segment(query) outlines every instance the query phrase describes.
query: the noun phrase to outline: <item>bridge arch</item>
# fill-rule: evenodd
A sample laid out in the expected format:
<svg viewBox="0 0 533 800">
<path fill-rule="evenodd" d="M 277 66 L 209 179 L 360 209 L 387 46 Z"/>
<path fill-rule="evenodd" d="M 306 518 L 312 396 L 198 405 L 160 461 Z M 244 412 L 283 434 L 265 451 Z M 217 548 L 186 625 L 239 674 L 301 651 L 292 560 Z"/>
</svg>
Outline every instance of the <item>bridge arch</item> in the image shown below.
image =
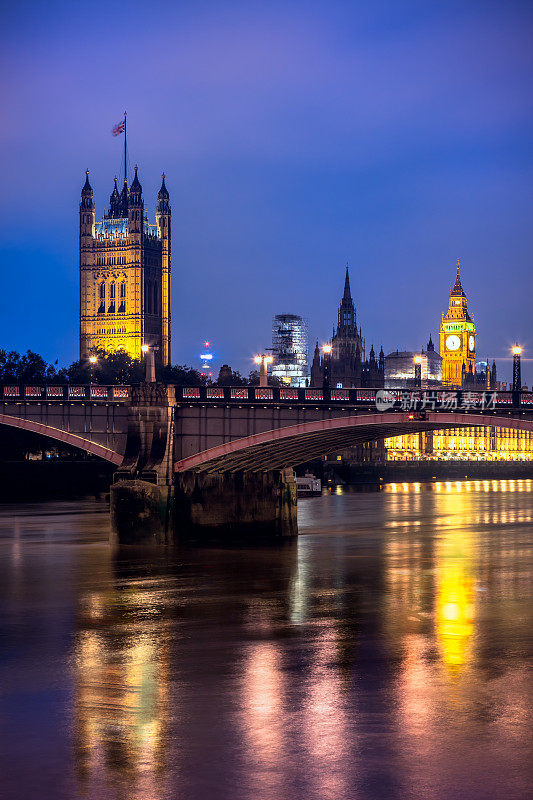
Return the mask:
<svg viewBox="0 0 533 800">
<path fill-rule="evenodd" d="M 533 420 L 510 416 L 438 412 L 426 412 L 423 417 L 413 418 L 413 413 L 389 412 L 339 417 L 291 425 L 236 439 L 177 461 L 174 466 L 175 472 L 189 471 L 211 473 L 241 471 L 260 471 L 290 467 L 348 447 L 375 440 L 411 433 L 449 428 L 487 426 L 509 428 L 533 433 Z"/>
<path fill-rule="evenodd" d="M 123 456 L 107 447 L 103 445 L 62 429 L 41 423 L 34 420 L 27 419 L 4 414 L 0 414 L 0 425 L 4 425 L 36 433 L 54 440 L 65 443 L 99 457 L 114 464 L 118 465 L 122 463 Z"/>
</svg>

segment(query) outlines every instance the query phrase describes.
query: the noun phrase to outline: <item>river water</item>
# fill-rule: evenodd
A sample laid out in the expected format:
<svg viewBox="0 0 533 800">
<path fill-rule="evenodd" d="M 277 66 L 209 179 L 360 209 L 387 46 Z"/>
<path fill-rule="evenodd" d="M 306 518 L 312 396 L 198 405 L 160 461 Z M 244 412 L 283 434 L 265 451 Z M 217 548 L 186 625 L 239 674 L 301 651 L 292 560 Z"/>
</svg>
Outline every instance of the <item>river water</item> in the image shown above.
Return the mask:
<svg viewBox="0 0 533 800">
<path fill-rule="evenodd" d="M 380 492 L 334 494 L 299 502 L 299 540 L 281 547 L 180 549 L 170 552 L 112 552 L 107 543 L 109 522 L 105 505 L 57 503 L 0 508 L 0 796 L 2 800 L 98 798 L 104 800 L 253 800 L 328 799 L 517 800 L 531 796 L 531 609 L 533 480 L 388 485 Z"/>
</svg>

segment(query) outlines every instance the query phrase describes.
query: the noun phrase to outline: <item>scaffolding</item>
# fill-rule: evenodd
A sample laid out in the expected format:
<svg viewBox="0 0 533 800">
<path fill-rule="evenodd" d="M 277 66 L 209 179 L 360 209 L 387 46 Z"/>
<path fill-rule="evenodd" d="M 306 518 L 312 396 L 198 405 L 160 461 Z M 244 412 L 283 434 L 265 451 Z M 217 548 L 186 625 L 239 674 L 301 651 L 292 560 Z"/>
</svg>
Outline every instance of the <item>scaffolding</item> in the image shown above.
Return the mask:
<svg viewBox="0 0 533 800">
<path fill-rule="evenodd" d="M 278 314 L 273 318 L 272 335 L 272 349 L 273 361 L 271 373 L 287 386 L 298 387 L 305 387 L 308 383 L 308 358 L 307 329 L 305 321 L 301 316 L 290 314 Z"/>
</svg>

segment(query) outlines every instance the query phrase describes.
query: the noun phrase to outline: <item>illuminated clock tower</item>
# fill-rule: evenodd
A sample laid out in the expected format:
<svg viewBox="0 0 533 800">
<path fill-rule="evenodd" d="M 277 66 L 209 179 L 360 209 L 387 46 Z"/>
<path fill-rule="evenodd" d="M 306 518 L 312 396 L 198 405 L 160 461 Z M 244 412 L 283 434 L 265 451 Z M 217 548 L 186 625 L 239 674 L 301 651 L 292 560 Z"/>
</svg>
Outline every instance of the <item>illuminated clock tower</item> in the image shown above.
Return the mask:
<svg viewBox="0 0 533 800">
<path fill-rule="evenodd" d="M 443 384 L 460 388 L 463 378 L 463 366 L 466 373 L 475 371 L 476 331 L 475 324 L 468 313 L 467 304 L 467 299 L 460 280 L 460 262 L 458 259 L 456 279 L 450 294 L 448 311 L 442 318 L 440 333 L 440 352 L 442 359 Z"/>
</svg>

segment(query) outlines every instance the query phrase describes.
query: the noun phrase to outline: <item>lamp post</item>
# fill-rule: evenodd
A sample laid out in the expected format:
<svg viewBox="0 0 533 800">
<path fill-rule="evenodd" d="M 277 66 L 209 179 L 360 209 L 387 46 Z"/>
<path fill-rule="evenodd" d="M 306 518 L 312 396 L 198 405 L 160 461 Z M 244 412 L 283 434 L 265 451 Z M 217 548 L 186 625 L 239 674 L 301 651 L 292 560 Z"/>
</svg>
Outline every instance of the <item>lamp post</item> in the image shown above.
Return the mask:
<svg viewBox="0 0 533 800">
<path fill-rule="evenodd" d="M 414 357 L 414 376 L 415 388 L 421 389 L 421 374 L 422 356 L 418 355 Z"/>
<path fill-rule="evenodd" d="M 260 387 L 268 387 L 268 364 L 273 363 L 273 357 L 262 354 L 258 355 L 254 358 L 254 362 L 260 366 Z"/>
<path fill-rule="evenodd" d="M 144 353 L 146 358 L 145 369 L 145 382 L 150 383 L 156 383 L 155 364 L 155 349 L 159 349 L 157 348 L 151 347 L 147 344 L 143 344 L 141 347 L 142 352 Z"/>
<path fill-rule="evenodd" d="M 90 382 L 91 386 L 93 384 L 94 374 L 94 366 L 97 362 L 97 360 L 98 360 L 96 355 L 90 355 L 89 357 L 90 369 Z"/>
<path fill-rule="evenodd" d="M 522 347 L 517 344 L 515 344 L 512 349 L 513 357 L 513 366 L 512 389 L 512 398 L 513 406 L 518 407 L 520 406 L 521 378 L 521 357 Z"/>
<path fill-rule="evenodd" d="M 332 347 L 330 343 L 323 345 L 322 349 L 323 353 L 323 388 L 327 390 L 330 386 L 331 374 L 331 359 Z"/>
<path fill-rule="evenodd" d="M 512 390 L 519 392 L 521 389 L 521 356 L 522 348 L 517 344 L 512 347 L 513 359 L 513 379 Z"/>
</svg>

